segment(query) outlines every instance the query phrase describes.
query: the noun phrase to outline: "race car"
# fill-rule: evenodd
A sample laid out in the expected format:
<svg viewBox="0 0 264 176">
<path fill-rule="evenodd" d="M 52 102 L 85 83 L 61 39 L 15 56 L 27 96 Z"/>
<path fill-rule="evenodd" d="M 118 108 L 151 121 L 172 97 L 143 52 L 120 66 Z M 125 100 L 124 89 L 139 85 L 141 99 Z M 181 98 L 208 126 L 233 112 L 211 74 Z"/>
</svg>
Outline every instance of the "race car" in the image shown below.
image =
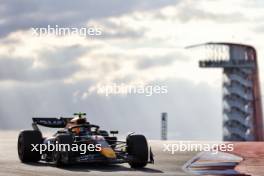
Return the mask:
<svg viewBox="0 0 264 176">
<path fill-rule="evenodd" d="M 41 160 L 52 163 L 60 167 L 76 163 L 128 163 L 133 168 L 143 168 L 149 163 L 154 163 L 153 154 L 144 135 L 130 134 L 127 136 L 125 141 L 119 141 L 115 135 L 119 131 L 110 131 L 110 136 L 108 132 L 109 131 L 101 130 L 99 126 L 91 124 L 87 121 L 85 113 L 75 113 L 73 117 L 47 118 L 32 118 L 33 122 L 32 124 L 33 130 L 24 130 L 19 133 L 17 146 L 18 154 L 20 161 L 24 163 L 31 162 L 37 162 Z M 50 137 L 43 137 L 38 125 L 53 128 L 60 128 L 55 134 Z M 86 145 L 87 151 L 77 150 Z M 50 146 L 54 150 L 47 150 Z"/>
</svg>

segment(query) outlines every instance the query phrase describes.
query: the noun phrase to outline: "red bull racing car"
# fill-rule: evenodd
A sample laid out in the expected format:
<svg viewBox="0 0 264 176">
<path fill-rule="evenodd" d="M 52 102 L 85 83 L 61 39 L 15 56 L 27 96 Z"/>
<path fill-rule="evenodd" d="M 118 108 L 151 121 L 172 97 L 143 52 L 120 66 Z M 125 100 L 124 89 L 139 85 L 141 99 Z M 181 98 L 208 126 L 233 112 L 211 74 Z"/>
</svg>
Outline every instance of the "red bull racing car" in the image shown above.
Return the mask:
<svg viewBox="0 0 264 176">
<path fill-rule="evenodd" d="M 18 155 L 21 162 L 37 162 L 41 160 L 52 163 L 58 166 L 63 166 L 76 163 L 128 163 L 133 168 L 140 168 L 144 167 L 149 163 L 154 163 L 153 155 L 146 139 L 143 135 L 138 135 L 132 134 L 128 135 L 125 141 L 119 141 L 115 135 L 119 131 L 110 131 L 110 136 L 108 132 L 109 131 L 101 130 L 99 126 L 91 124 L 86 120 L 85 113 L 74 113 L 75 117 L 68 118 L 64 117 L 56 118 L 33 118 L 33 122 L 32 124 L 33 130 L 25 130 L 20 132 L 17 145 Z M 43 137 L 38 125 L 53 128 L 60 128 L 52 137 Z"/>
</svg>

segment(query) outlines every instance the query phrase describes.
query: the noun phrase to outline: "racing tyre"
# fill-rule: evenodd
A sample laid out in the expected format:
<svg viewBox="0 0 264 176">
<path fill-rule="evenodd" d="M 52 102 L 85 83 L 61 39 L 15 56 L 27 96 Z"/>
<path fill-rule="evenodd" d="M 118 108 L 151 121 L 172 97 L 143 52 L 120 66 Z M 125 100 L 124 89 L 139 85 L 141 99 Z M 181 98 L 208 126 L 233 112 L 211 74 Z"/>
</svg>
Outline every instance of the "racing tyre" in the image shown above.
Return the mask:
<svg viewBox="0 0 264 176">
<path fill-rule="evenodd" d="M 32 145 L 41 144 L 43 140 L 42 137 L 42 135 L 40 131 L 32 130 L 23 130 L 25 131 L 21 131 L 18 138 L 17 146 L 18 154 L 20 161 L 25 163 L 28 162 L 38 162 L 41 158 L 41 154 L 38 152 L 40 151 L 30 151 L 33 149 Z"/>
<path fill-rule="evenodd" d="M 62 135 L 58 135 L 55 139 L 55 144 L 63 144 L 67 144 L 67 148 L 66 145 L 65 146 L 65 151 L 59 150 L 58 151 L 54 150 L 52 154 L 52 156 L 54 163 L 57 167 L 62 167 L 68 164 L 70 164 L 72 155 L 73 155 L 71 151 L 72 144 L 73 140 L 72 136 L 69 134 L 60 134 Z M 63 149 L 63 147 L 60 148 Z"/>
<path fill-rule="evenodd" d="M 148 145 L 145 136 L 141 135 L 132 135 L 127 137 L 127 150 L 129 157 L 130 155 L 132 159 L 128 162 L 131 167 L 134 168 L 142 168 L 146 166 L 148 162 Z"/>
</svg>

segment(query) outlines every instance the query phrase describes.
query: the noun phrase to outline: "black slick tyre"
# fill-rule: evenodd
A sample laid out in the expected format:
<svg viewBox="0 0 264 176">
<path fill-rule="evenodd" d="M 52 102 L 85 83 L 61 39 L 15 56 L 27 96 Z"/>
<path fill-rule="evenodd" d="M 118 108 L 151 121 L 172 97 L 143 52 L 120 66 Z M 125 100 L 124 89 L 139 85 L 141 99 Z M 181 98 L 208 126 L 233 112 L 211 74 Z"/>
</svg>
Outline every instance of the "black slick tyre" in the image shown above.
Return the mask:
<svg viewBox="0 0 264 176">
<path fill-rule="evenodd" d="M 73 152 L 71 152 L 71 148 L 73 140 L 71 135 L 69 134 L 59 134 L 55 139 L 55 145 L 58 144 L 58 145 L 62 144 L 66 147 L 65 148 L 61 146 L 60 148 L 59 146 L 59 150 L 54 150 L 52 154 L 53 161 L 56 166 L 58 167 L 62 167 L 70 164 L 71 163 L 71 159 L 73 154 Z M 65 151 L 62 150 L 65 149 Z"/>
<path fill-rule="evenodd" d="M 127 137 L 127 150 L 128 154 L 132 159 L 128 162 L 131 167 L 134 168 L 142 168 L 146 166 L 148 162 L 148 145 L 145 136 L 141 135 L 131 135 Z"/>
<path fill-rule="evenodd" d="M 40 131 L 32 130 L 23 130 L 25 131 L 21 131 L 18 137 L 17 148 L 20 161 L 24 163 L 29 162 L 38 162 L 41 158 L 41 154 L 38 152 L 40 151 L 32 151 L 33 149 L 33 145 L 40 144 L 42 143 L 43 139 L 42 140 L 42 135 Z"/>
</svg>

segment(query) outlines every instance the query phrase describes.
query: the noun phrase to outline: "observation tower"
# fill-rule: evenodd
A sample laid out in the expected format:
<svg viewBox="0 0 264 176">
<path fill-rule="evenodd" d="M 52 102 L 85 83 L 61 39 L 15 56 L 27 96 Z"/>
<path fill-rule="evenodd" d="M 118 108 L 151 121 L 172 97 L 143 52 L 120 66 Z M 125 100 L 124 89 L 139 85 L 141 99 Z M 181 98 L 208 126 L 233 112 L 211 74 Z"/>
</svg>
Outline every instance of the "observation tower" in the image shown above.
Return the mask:
<svg viewBox="0 0 264 176">
<path fill-rule="evenodd" d="M 263 123 L 260 84 L 258 70 L 257 54 L 255 48 L 249 45 L 230 43 L 204 43 L 206 44 L 196 45 L 191 47 L 202 47 L 204 50 L 202 54 L 204 59 L 199 61 L 199 66 L 202 68 L 223 68 L 223 79 L 222 83 L 223 89 L 222 93 L 223 105 L 223 141 L 263 141 Z"/>
</svg>

